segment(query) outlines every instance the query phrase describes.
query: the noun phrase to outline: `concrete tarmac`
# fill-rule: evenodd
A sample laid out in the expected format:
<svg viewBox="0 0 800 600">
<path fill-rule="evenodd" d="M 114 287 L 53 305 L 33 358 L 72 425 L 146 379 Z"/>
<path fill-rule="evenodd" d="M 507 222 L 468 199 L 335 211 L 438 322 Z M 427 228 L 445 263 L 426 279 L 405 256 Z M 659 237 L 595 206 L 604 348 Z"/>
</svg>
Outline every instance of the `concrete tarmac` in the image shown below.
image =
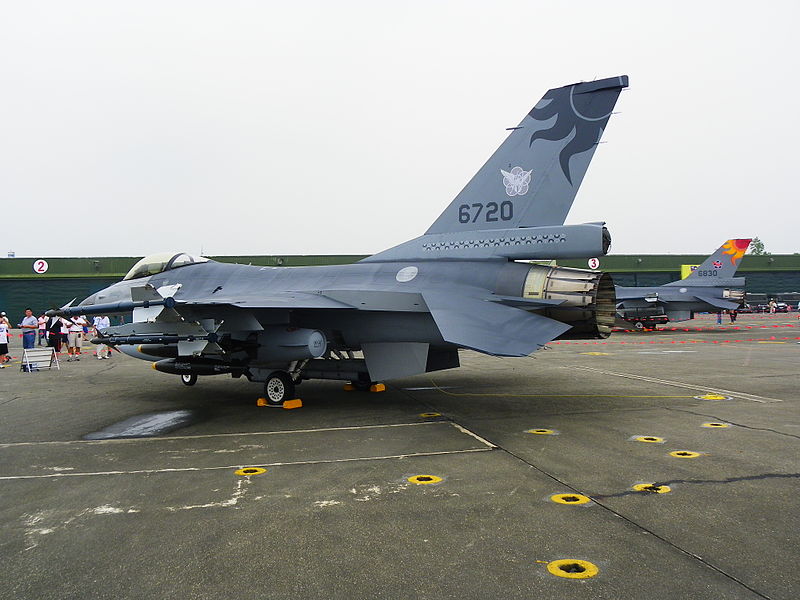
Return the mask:
<svg viewBox="0 0 800 600">
<path fill-rule="evenodd" d="M 752 598 L 791 599 L 800 597 L 800 485 L 800 344 L 800 321 L 790 315 L 741 315 L 737 323 L 717 326 L 713 316 L 703 316 L 674 330 L 618 333 L 603 341 L 558 342 L 526 359 L 499 359 L 464 351 L 460 369 L 389 382 L 384 393 L 344 392 L 339 382 L 309 381 L 297 388 L 305 406 L 294 410 L 256 406 L 259 385 L 223 377 L 202 377 L 194 388 L 123 355 L 100 361 L 85 347 L 81 362 L 61 363 L 61 371 L 20 372 L 18 359 L 0 374 L 0 599 L 221 598 L 460 598 Z M 634 491 L 636 484 L 652 484 L 648 491 Z"/>
</svg>

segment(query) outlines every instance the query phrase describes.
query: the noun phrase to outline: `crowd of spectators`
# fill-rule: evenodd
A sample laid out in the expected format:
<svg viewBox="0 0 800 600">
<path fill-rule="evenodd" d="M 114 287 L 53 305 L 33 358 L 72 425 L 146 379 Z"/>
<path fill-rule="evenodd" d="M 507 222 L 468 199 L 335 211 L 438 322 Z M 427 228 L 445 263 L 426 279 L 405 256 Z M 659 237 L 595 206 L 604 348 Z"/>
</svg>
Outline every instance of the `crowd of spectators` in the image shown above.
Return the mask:
<svg viewBox="0 0 800 600">
<path fill-rule="evenodd" d="M 52 347 L 58 355 L 66 350 L 67 362 L 80 361 L 83 345 L 90 333 L 94 335 L 110 326 L 109 317 L 102 315 L 94 317 L 91 324 L 84 315 L 70 318 L 56 316 L 48 317 L 43 313 L 36 317 L 32 309 L 28 307 L 16 328 L 21 329 L 22 351 L 38 347 Z M 12 326 L 5 312 L 0 312 L 0 368 L 5 368 L 6 364 L 11 361 L 9 350 L 12 340 Z M 104 360 L 112 357 L 108 346 L 101 344 L 96 349 L 95 355 L 98 360 Z"/>
</svg>

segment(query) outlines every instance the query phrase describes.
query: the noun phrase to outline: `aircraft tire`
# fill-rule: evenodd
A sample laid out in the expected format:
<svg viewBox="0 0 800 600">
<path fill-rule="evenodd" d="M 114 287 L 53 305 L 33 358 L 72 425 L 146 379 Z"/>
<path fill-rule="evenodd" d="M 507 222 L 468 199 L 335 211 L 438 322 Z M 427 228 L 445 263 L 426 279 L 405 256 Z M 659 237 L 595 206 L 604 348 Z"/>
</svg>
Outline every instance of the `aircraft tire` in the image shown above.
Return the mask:
<svg viewBox="0 0 800 600">
<path fill-rule="evenodd" d="M 640 321 L 636 321 L 634 324 L 634 328 L 638 330 L 640 330 L 644 329 L 644 324 Z"/>
<path fill-rule="evenodd" d="M 192 386 L 196 384 L 198 377 L 196 374 L 192 373 L 193 374 L 181 374 L 180 377 L 182 383 L 187 386 Z"/>
<path fill-rule="evenodd" d="M 277 406 L 283 404 L 285 400 L 293 398 L 295 385 L 291 377 L 288 373 L 281 371 L 275 371 L 268 376 L 264 384 L 264 392 L 266 400 L 268 404 Z"/>
</svg>

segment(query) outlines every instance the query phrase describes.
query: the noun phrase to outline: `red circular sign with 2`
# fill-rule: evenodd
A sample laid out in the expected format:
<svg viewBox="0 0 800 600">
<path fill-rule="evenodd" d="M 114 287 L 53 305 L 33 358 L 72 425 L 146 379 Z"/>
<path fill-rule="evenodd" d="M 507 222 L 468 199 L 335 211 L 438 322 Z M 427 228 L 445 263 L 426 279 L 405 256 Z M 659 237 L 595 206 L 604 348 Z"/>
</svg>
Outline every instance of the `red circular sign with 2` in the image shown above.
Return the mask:
<svg viewBox="0 0 800 600">
<path fill-rule="evenodd" d="M 36 273 L 43 274 L 48 270 L 49 266 L 46 260 L 42 259 L 37 259 L 33 264 L 33 271 Z"/>
</svg>

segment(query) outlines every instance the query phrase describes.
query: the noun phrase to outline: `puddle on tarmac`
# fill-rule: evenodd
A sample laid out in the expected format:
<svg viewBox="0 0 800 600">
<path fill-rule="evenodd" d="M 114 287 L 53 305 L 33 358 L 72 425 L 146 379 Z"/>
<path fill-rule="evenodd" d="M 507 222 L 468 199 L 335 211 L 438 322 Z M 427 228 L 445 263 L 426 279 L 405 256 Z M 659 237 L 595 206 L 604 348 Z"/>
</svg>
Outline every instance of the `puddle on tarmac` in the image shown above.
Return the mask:
<svg viewBox="0 0 800 600">
<path fill-rule="evenodd" d="M 83 439 L 91 440 L 126 438 L 151 437 L 170 432 L 187 426 L 197 421 L 199 416 L 193 411 L 185 410 L 151 413 L 139 415 L 111 425 L 97 432 L 86 434 Z"/>
</svg>

